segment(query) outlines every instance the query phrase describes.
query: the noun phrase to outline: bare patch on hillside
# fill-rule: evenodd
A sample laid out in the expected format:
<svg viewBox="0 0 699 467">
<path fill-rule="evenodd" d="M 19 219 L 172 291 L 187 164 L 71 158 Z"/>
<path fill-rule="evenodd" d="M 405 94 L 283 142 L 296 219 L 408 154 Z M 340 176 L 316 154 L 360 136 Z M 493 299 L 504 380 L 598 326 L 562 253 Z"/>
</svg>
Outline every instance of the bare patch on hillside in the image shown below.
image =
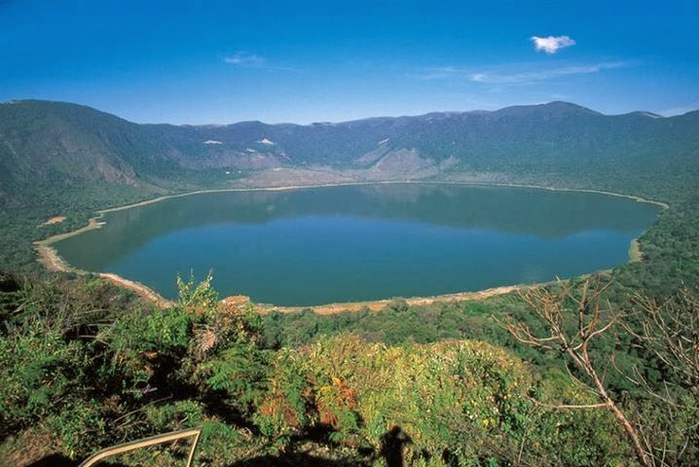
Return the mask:
<svg viewBox="0 0 699 467">
<path fill-rule="evenodd" d="M 48 220 L 41 224 L 42 226 L 58 224 L 63 222 L 67 219 L 66 218 L 65 216 L 55 216 L 48 219 Z"/>
</svg>

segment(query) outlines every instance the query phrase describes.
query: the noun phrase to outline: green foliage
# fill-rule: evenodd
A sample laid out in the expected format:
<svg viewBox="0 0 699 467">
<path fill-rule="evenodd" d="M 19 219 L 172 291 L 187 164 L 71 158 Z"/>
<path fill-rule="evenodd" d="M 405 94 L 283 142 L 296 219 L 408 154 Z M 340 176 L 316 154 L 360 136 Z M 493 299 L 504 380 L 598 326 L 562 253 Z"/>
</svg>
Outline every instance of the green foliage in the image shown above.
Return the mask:
<svg viewBox="0 0 699 467">
<path fill-rule="evenodd" d="M 445 456 L 455 465 L 480 465 L 487 460 L 515 464 L 522 458 L 533 464 L 584 465 L 594 459 L 624 459 L 628 456 L 609 414 L 545 411 L 535 405 L 528 394 L 537 393 L 544 401 L 559 397 L 546 380 L 536 380 L 532 369 L 501 349 L 477 342 L 443 342 L 438 344 L 395 347 L 367 343 L 354 336 L 341 336 L 333 339 L 322 339 L 310 346 L 296 351 L 284 350 L 277 353 L 272 372 L 272 389 L 260 406 L 256 419 L 266 435 L 285 440 L 304 431 L 325 427 L 330 441 L 353 447 L 369 447 L 380 453 L 383 439 L 397 426 L 412 440 L 405 457 L 417 463 Z M 583 401 L 586 396 L 569 390 L 572 400 Z M 589 435 L 579 439 L 577 435 L 583 428 Z M 609 430 L 598 431 L 599 426 L 606 426 Z"/>
<path fill-rule="evenodd" d="M 619 287 L 615 301 L 621 302 L 635 291 L 643 290 L 645 295 L 658 299 L 664 299 L 674 294 L 684 286 L 692 288 L 699 285 L 699 198 L 692 193 L 681 202 L 676 203 L 672 208 L 663 212 L 657 224 L 640 238 L 640 245 L 643 257 L 643 261 L 630 264 L 615 271 L 614 280 Z"/>
<path fill-rule="evenodd" d="M 208 311 L 212 311 L 217 308 L 218 296 L 217 292 L 210 286 L 213 279 L 212 273 L 209 273 L 201 283 L 197 284 L 193 272 L 190 272 L 189 280 L 185 281 L 178 275 L 177 280 L 177 284 L 179 296 L 179 305 L 192 313 L 198 314 L 202 314 Z"/>
<path fill-rule="evenodd" d="M 360 335 L 365 340 L 393 345 L 412 343 L 430 343 L 448 339 L 474 339 L 513 349 L 524 358 L 542 365 L 550 365 L 551 359 L 515 341 L 494 318 L 508 310 L 517 310 L 524 319 L 528 318 L 526 309 L 514 294 L 477 302 L 459 302 L 447 301 L 417 306 L 408 306 L 403 301 L 398 309 L 390 305 L 380 312 L 348 312 L 329 315 L 317 315 L 310 310 L 297 313 L 272 312 L 263 317 L 265 342 L 269 345 L 297 347 L 314 342 L 322 335 L 332 336 L 347 333 Z"/>
<path fill-rule="evenodd" d="M 153 309 L 148 315 L 129 315 L 119 320 L 104 330 L 109 336 L 113 347 L 118 353 L 119 349 L 126 349 L 140 353 L 148 351 L 155 351 L 171 353 L 185 348 L 189 342 L 189 330 L 191 323 L 190 316 L 181 308 L 176 307 L 167 309 Z"/>
<path fill-rule="evenodd" d="M 72 284 L 58 281 L 47 283 L 28 282 L 9 292 L 15 298 L 7 302 L 2 327 L 8 331 L 0 336 L 0 372 L 6 376 L 0 388 L 0 434 L 4 436 L 45 421 L 60 441 L 60 450 L 72 457 L 84 457 L 101 446 L 206 422 L 217 423 L 230 416 L 231 407 L 245 408 L 254 400 L 253 387 L 262 387 L 265 380 L 265 353 L 257 344 L 257 318 L 252 316 L 249 304 L 227 306 L 216 301 L 208 278 L 198 285 L 188 284 L 182 294 L 186 300 L 168 309 L 146 309 L 121 297 L 123 291 L 95 279 L 83 278 Z M 224 400 L 220 405 L 205 402 L 212 391 Z M 204 335 L 212 337 L 204 347 Z"/>
<path fill-rule="evenodd" d="M 609 413 L 597 410 L 560 410 L 551 409 L 538 411 L 530 417 L 527 443 L 523 458 L 537 465 L 565 465 L 581 467 L 595 465 L 625 465 L 632 464 L 632 455 L 627 447 L 622 434 Z"/>
<path fill-rule="evenodd" d="M 169 309 L 149 309 L 121 297 L 121 292 L 96 279 L 83 278 L 68 282 L 8 281 L 4 333 L 0 337 L 0 370 L 6 377 L 0 388 L 0 427 L 4 436 L 42 426 L 51 433 L 52 448 L 74 458 L 83 458 L 101 447 L 185 427 L 205 427 L 198 460 L 219 465 L 246 459 L 283 456 L 311 443 L 351 454 L 358 464 L 369 451 L 377 462 L 398 445 L 405 460 L 415 465 L 571 465 L 628 464 L 632 456 L 611 414 L 599 410 L 574 411 L 553 408 L 560 404 L 587 404 L 597 402 L 561 368 L 528 364 L 514 353 L 479 341 L 451 340 L 421 344 L 406 339 L 401 347 L 367 341 L 353 334 L 317 338 L 313 344 L 273 352 L 262 347 L 260 318 L 244 300 L 217 302 L 208 277 L 200 283 L 190 280 L 179 303 Z M 699 454 L 689 447 L 697 436 L 694 423 L 698 408 L 690 391 L 674 385 L 672 399 L 679 404 L 669 423 L 668 412 L 657 400 L 638 397 L 627 402 L 647 424 L 646 436 L 665 440 L 667 458 L 690 463 Z M 422 320 L 435 323 L 443 318 L 458 328 L 473 329 L 455 319 L 458 314 L 480 319 L 492 313 L 490 306 L 520 306 L 510 298 L 500 301 L 422 309 Z M 128 463 L 169 463 L 180 451 L 167 448 L 129 456 Z M 415 312 L 403 306 L 386 311 L 401 316 Z M 93 310 L 91 300 L 102 305 Z"/>
<path fill-rule="evenodd" d="M 0 426 L 4 427 L 3 432 L 9 427 L 18 426 L 27 426 L 37 422 L 54 410 L 57 402 L 63 400 L 74 391 L 75 376 L 80 374 L 86 365 L 82 347 L 79 342 L 65 342 L 61 337 L 60 329 L 52 328 L 47 329 L 46 324 L 37 319 L 31 319 L 24 325 L 21 333 L 13 333 L 0 339 L 0 366 L 3 370 L 3 381 L 0 387 Z"/>
<path fill-rule="evenodd" d="M 83 401 L 79 400 L 74 400 L 68 403 L 60 410 L 45 419 L 55 435 L 60 441 L 61 449 L 68 457 L 75 458 L 85 457 L 93 451 L 95 446 L 104 445 L 105 441 L 114 439 L 109 431 L 108 419 L 103 412 L 102 404 L 97 400 L 91 398 Z"/>
</svg>

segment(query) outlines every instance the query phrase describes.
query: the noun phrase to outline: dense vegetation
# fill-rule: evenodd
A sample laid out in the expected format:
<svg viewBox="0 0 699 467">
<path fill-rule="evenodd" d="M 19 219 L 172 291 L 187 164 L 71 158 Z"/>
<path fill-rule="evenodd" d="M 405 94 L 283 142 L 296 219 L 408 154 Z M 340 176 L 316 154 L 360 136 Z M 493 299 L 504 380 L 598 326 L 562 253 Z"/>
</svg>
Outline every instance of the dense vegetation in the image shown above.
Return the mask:
<svg viewBox="0 0 699 467">
<path fill-rule="evenodd" d="M 312 345 L 275 351 L 265 347 L 260 319 L 247 301 L 220 303 L 207 283 L 182 282 L 179 304 L 169 309 L 156 309 L 134 300 L 129 294 L 99 280 L 80 278 L 39 283 L 24 282 L 3 274 L 2 293 L 4 331 L 0 340 L 4 380 L 0 389 L 2 438 L 21 432 L 20 437 L 6 439 L 4 454 L 17 461 L 22 452 L 49 453 L 55 450 L 75 459 L 87 456 L 99 446 L 188 426 L 205 426 L 204 435 L 198 459 L 218 465 L 282 455 L 287 462 L 344 462 L 360 465 L 399 455 L 419 465 L 465 464 L 588 465 L 631 462 L 632 456 L 612 418 L 606 412 L 553 409 L 554 404 L 593 403 L 594 399 L 560 367 L 529 364 L 513 353 L 477 340 L 448 340 L 440 343 L 393 346 L 368 342 L 358 336 L 321 337 Z M 677 448 L 693 415 L 685 413 L 684 425 L 677 427 L 669 446 Z M 152 459 L 166 466 L 178 452 L 162 452 Z"/>
<path fill-rule="evenodd" d="M 556 356 L 546 357 L 509 343 L 502 333 L 480 336 L 483 340 L 448 339 L 429 344 L 409 342 L 398 345 L 367 341 L 365 333 L 318 337 L 312 344 L 275 350 L 267 346 L 262 319 L 245 300 L 219 302 L 207 279 L 197 286 L 192 280 L 180 282 L 180 300 L 172 308 L 158 309 L 99 279 L 60 277 L 47 282 L 22 281 L 3 273 L 1 296 L 3 329 L 0 338 L 0 366 L 4 376 L 0 391 L 0 435 L 5 441 L 0 455 L 17 463 L 56 452 L 67 458 L 84 458 L 100 446 L 189 426 L 204 426 L 204 437 L 197 456 L 201 462 L 217 465 L 252 465 L 263 461 L 294 464 L 380 465 L 398 457 L 418 465 L 589 465 L 633 463 L 633 454 L 612 416 L 606 411 L 562 409 L 559 405 L 594 404 L 596 400 Z M 661 365 L 637 355 L 633 360 L 646 375 L 656 372 L 648 387 L 614 388 L 625 409 L 644 425 L 644 437 L 663 440 L 663 455 L 672 465 L 693 465 L 699 457 L 694 450 L 699 437 L 694 421 L 699 412 L 693 381 L 686 381 L 676 367 Z M 122 461 L 168 465 L 181 454 L 175 449 L 140 454 Z M 518 300 L 499 305 L 528 324 L 541 327 Z M 646 391 L 662 389 L 673 396 L 675 411 L 669 420 L 667 409 Z M 621 367 L 625 353 L 605 340 L 595 351 L 616 353 Z M 472 320 L 453 311 L 443 313 L 474 327 L 487 317 Z M 414 316 L 416 310 L 402 309 L 397 304 L 384 315 Z M 696 296 L 685 303 L 693 315 L 699 310 Z M 488 339 L 516 350 L 510 351 L 483 341 Z M 413 321 L 418 336 L 422 326 Z"/>
<path fill-rule="evenodd" d="M 341 174 L 355 169 L 370 173 L 381 159 L 431 160 L 437 169 L 425 173 L 423 165 L 398 166 L 401 178 L 407 173 L 435 180 L 465 180 L 464 173 L 489 174 L 487 180 L 618 191 L 669 202 L 670 207 L 640 240 L 643 259 L 590 279 L 601 288 L 602 320 L 615 324 L 591 341 L 591 358 L 615 404 L 629 419 L 656 466 L 698 464 L 699 369 L 696 365 L 699 303 L 699 112 L 663 120 L 641 113 L 609 117 L 564 102 L 479 113 L 449 114 L 305 126 L 244 123 L 221 127 L 181 127 L 133 124 L 87 108 L 66 104 L 27 102 L 0 105 L 0 267 L 12 272 L 0 272 L 0 458 L 15 466 L 44 457 L 57 462 L 84 458 L 99 447 L 192 425 L 205 428 L 197 457 L 202 465 L 397 465 L 398 460 L 418 465 L 629 465 L 640 461 L 624 429 L 607 406 L 576 411 L 570 405 L 600 405 L 593 379 L 561 347 L 548 352 L 517 340 L 506 328 L 511 318 L 541 336 L 551 331 L 537 309 L 515 294 L 479 302 L 446 302 L 414 307 L 397 298 L 384 310 L 318 316 L 312 312 L 256 314 L 253 305 L 245 301 L 220 302 L 206 281 L 181 280 L 178 304 L 162 310 L 102 280 L 87 276 L 42 274 L 34 261 L 31 241 L 83 225 L 95 210 L 174 192 L 231 185 L 233 180 L 276 167 L 296 168 L 323 165 Z M 569 297 L 560 297 L 561 308 L 571 320 L 562 330 L 575 338 L 575 318 L 588 319 L 587 305 L 578 297 L 588 281 L 571 280 Z M 183 454 L 176 448 L 124 456 L 123 463 L 169 465 Z M 54 214 L 68 217 L 63 224 L 39 226 Z"/>
</svg>

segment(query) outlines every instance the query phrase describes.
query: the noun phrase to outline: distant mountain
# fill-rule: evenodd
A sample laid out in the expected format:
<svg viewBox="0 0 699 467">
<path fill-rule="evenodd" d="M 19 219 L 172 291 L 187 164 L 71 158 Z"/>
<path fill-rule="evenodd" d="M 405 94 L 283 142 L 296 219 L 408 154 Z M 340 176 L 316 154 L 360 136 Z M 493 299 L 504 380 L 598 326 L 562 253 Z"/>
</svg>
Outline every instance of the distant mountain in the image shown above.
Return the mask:
<svg viewBox="0 0 699 467">
<path fill-rule="evenodd" d="M 224 185 L 257 174 L 283 170 L 332 171 L 357 180 L 422 179 L 455 179 L 481 176 L 485 180 L 530 182 L 587 186 L 638 190 L 652 177 L 676 175 L 678 169 L 698 173 L 699 135 L 699 111 L 668 119 L 642 111 L 612 117 L 566 102 L 510 107 L 495 111 L 432 113 L 416 117 L 375 118 L 346 122 L 303 125 L 244 122 L 221 126 L 139 125 L 81 105 L 40 101 L 18 101 L 0 104 L 0 206 L 21 205 L 44 193 L 54 193 L 62 187 L 77 189 L 84 185 L 151 191 Z M 628 180 L 615 185 L 614 177 Z"/>
</svg>

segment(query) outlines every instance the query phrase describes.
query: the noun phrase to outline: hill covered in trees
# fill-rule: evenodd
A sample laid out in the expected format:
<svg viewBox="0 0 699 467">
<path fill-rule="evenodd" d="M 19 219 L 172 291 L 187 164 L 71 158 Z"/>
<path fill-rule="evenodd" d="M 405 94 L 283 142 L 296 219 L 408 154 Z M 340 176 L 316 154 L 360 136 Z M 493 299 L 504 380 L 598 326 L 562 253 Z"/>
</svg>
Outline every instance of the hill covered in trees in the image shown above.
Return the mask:
<svg viewBox="0 0 699 467">
<path fill-rule="evenodd" d="M 434 113 L 416 117 L 376 118 L 348 122 L 301 125 L 248 122 L 217 126 L 138 125 L 87 107 L 63 103 L 36 101 L 19 101 L 0 104 L 0 188 L 2 207 L 24 206 L 43 191 L 97 184 L 108 187 L 129 187 L 146 192 L 203 185 L 230 186 L 238 177 L 271 169 L 335 170 L 355 179 L 445 178 L 459 174 L 486 181 L 532 181 L 554 183 L 577 181 L 579 185 L 590 183 L 640 190 L 643 174 L 666 175 L 679 165 L 696 173 L 695 151 L 699 148 L 699 111 L 668 119 L 642 112 L 610 117 L 569 103 L 557 102 L 535 106 L 512 107 L 492 112 Z M 616 181 L 609 180 L 609 170 L 620 175 Z"/>
</svg>

